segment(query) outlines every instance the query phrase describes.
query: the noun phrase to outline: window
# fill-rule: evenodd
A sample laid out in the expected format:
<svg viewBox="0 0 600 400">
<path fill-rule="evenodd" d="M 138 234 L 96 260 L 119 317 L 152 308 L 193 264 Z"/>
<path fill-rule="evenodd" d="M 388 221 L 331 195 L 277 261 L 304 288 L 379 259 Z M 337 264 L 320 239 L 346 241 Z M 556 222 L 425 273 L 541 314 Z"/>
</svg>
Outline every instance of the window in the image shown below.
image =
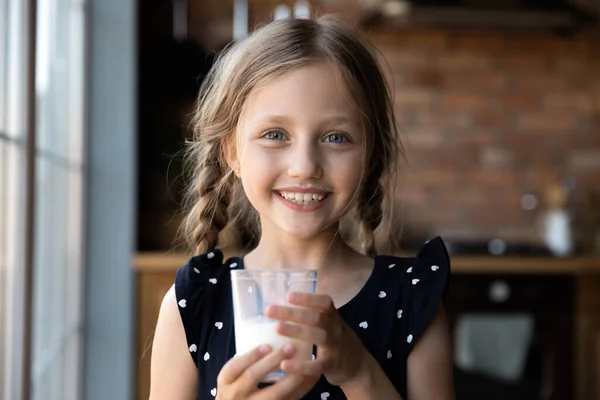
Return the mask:
<svg viewBox="0 0 600 400">
<path fill-rule="evenodd" d="M 85 5 L 83 0 L 0 0 L 0 389 L 0 398 L 20 398 L 28 394 L 31 399 L 81 399 L 82 295 L 83 273 L 83 209 L 85 121 Z M 27 51 L 30 40 L 35 40 L 35 70 L 30 69 L 33 60 L 28 60 Z M 30 3 L 36 6 L 36 31 L 28 20 Z M 30 82 L 34 85 L 35 97 L 28 101 L 27 95 Z M 29 223 L 33 223 L 33 231 L 27 229 Z M 33 173 L 28 173 L 28 166 L 33 167 Z M 35 124 L 26 124 L 31 119 Z"/>
</svg>

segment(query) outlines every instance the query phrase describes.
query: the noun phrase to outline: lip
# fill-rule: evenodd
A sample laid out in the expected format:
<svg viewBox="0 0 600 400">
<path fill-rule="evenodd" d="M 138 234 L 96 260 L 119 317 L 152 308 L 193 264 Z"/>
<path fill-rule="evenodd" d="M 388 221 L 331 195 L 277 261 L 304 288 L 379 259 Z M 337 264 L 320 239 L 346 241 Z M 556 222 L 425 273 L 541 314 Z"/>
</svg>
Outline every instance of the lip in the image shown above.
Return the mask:
<svg viewBox="0 0 600 400">
<path fill-rule="evenodd" d="M 279 189 L 274 191 L 273 195 L 277 197 L 284 205 L 291 209 L 295 211 L 302 212 L 313 212 L 318 210 L 324 207 L 329 200 L 330 196 L 328 196 L 321 201 L 304 205 L 298 204 L 284 198 L 278 192 L 279 190 L 286 191 L 286 189 Z M 306 192 L 315 193 L 321 193 L 316 191 L 313 187 L 312 192 L 308 191 Z M 293 189 L 297 192 L 300 193 L 297 189 Z M 329 192 L 322 192 L 325 193 L 331 193 Z"/>
</svg>

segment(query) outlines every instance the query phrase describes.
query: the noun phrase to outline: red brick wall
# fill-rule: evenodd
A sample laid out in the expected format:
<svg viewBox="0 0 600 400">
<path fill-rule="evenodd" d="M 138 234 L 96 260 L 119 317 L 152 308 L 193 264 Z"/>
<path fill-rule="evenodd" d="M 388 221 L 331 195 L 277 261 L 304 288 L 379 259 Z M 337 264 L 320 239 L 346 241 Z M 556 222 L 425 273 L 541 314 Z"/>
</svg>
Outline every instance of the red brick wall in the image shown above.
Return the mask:
<svg viewBox="0 0 600 400">
<path fill-rule="evenodd" d="M 585 37 L 562 39 L 550 34 L 525 34 L 476 31 L 413 30 L 398 31 L 372 31 L 369 36 L 388 62 L 388 75 L 393 82 L 398 119 L 405 136 L 410 168 L 404 167 L 397 198 L 403 206 L 404 232 L 422 231 L 426 234 L 442 234 L 448 237 L 482 237 L 498 236 L 508 239 L 536 240 L 538 236 L 534 227 L 535 213 L 523 211 L 520 204 L 523 194 L 534 193 L 541 199 L 545 186 L 567 177 L 574 178 L 582 188 L 600 193 L 600 60 L 599 38 Z M 191 17 L 199 22 L 191 23 L 193 36 L 207 43 L 224 42 L 215 38 L 217 30 L 230 39 L 232 5 L 230 0 L 205 0 L 196 4 Z M 337 12 L 355 19 L 358 1 L 353 0 L 322 3 L 318 13 Z M 250 14 L 252 24 L 264 20 L 272 7 L 270 0 L 252 0 Z"/>
<path fill-rule="evenodd" d="M 487 32 L 412 31 L 372 32 L 371 37 L 386 59 L 395 89 L 395 103 L 399 121 L 404 132 L 410 164 L 400 183 L 399 198 L 403 205 L 406 229 L 424 229 L 447 236 L 525 238 L 536 239 L 532 215 L 524 212 L 519 203 L 526 192 L 541 195 L 546 185 L 571 176 L 585 189 L 600 192 L 600 132 L 597 82 L 600 74 L 590 38 L 562 39 L 549 35 L 504 34 Z"/>
</svg>

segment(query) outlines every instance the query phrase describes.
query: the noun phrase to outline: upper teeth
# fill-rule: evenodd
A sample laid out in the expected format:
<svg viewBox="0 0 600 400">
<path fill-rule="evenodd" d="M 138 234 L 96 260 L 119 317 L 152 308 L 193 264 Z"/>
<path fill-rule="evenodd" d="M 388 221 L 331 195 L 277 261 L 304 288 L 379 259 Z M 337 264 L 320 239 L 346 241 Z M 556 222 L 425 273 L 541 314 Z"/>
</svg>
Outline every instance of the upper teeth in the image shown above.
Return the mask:
<svg viewBox="0 0 600 400">
<path fill-rule="evenodd" d="M 325 197 L 324 195 L 315 193 L 304 193 L 284 192 L 279 192 L 281 196 L 288 200 L 298 202 L 303 202 L 305 203 L 313 201 L 322 201 Z"/>
</svg>

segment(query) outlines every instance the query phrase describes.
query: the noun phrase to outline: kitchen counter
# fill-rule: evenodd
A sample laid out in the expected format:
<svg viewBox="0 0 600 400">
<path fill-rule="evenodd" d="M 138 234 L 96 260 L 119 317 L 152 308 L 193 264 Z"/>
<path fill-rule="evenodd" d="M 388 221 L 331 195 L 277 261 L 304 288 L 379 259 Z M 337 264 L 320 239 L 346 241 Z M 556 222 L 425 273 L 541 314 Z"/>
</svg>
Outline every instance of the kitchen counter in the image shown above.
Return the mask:
<svg viewBox="0 0 600 400">
<path fill-rule="evenodd" d="M 564 274 L 587 275 L 600 275 L 600 256 L 579 256 L 564 258 L 541 256 L 503 256 L 481 255 L 451 255 L 452 273 L 485 274 L 489 273 L 506 274 Z M 187 254 L 176 253 L 140 252 L 135 255 L 133 264 L 136 272 L 163 272 L 174 271 L 190 259 Z"/>
</svg>

